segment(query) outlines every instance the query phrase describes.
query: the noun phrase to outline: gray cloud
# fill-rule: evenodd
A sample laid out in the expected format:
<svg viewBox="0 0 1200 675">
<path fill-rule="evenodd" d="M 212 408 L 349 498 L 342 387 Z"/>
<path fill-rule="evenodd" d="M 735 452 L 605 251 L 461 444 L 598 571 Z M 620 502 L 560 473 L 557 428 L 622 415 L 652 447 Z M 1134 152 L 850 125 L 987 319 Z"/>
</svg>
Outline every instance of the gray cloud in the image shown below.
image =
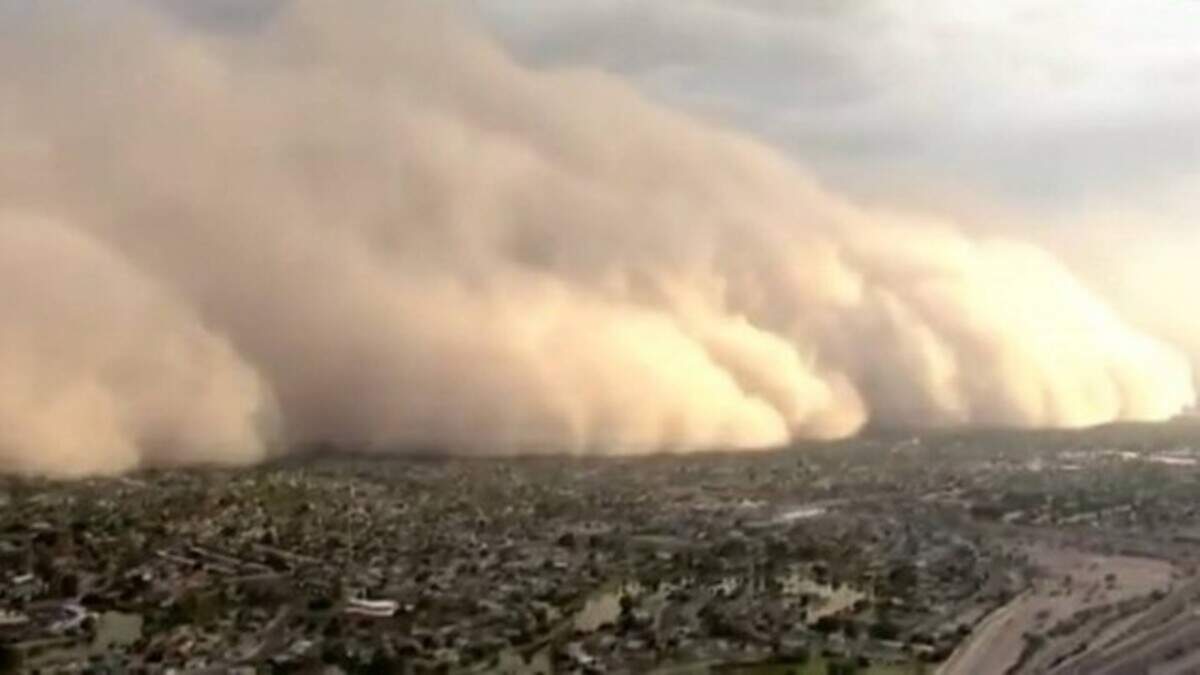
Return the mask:
<svg viewBox="0 0 1200 675">
<path fill-rule="evenodd" d="M 1200 166 L 1200 46 L 1196 36 L 1200 6 L 1187 2 L 1119 3 L 938 1 L 920 4 L 874 0 L 828 3 L 747 2 L 743 0 L 631 1 L 475 0 L 475 5 L 515 50 L 534 63 L 597 66 L 631 77 L 651 95 L 734 122 L 790 150 L 838 184 L 865 194 L 884 192 L 900 196 L 932 184 L 945 191 L 950 185 L 1039 209 L 1075 204 L 1093 193 L 1134 192 Z"/>
</svg>

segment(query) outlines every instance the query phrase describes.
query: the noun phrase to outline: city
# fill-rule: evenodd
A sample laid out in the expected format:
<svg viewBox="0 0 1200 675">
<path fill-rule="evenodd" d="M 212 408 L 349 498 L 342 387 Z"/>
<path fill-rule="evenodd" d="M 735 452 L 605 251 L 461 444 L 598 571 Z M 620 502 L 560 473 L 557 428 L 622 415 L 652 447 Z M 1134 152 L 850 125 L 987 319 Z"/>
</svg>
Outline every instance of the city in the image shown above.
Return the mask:
<svg viewBox="0 0 1200 675">
<path fill-rule="evenodd" d="M 880 433 L 832 443 L 809 443 L 774 452 L 632 457 L 462 458 L 305 454 L 249 470 L 187 469 L 65 483 L 12 478 L 3 481 L 0 533 L 0 635 L 6 667 L 55 672 L 184 672 L 593 673 L 1041 673 L 1188 672 L 1200 659 L 1193 647 L 1200 621 L 1189 609 L 1200 599 L 1200 517 L 1193 499 L 1200 484 L 1200 424 L 1184 421 L 1163 425 L 1119 425 L 1088 431 L 948 431 L 917 434 Z"/>
</svg>

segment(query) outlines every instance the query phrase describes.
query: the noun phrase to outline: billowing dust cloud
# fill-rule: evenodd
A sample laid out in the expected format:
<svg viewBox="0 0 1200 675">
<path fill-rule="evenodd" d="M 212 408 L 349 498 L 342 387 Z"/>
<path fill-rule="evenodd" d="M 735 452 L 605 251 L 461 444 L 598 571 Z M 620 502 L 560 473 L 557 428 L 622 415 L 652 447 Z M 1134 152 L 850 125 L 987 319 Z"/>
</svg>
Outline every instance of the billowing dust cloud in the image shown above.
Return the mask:
<svg viewBox="0 0 1200 675">
<path fill-rule="evenodd" d="M 253 30 L 208 31 L 188 27 L 143 3 L 0 2 L 0 447 L 0 465 L 9 470 L 74 475 L 189 462 L 251 462 L 291 445 L 323 441 L 377 449 L 436 448 L 457 452 L 618 452 L 771 446 L 799 437 L 844 437 L 867 424 L 1088 425 L 1112 420 L 1169 418 L 1194 400 L 1187 359 L 1129 326 L 1047 254 L 1016 241 L 967 239 L 949 225 L 898 214 L 868 212 L 820 188 L 806 173 L 757 142 L 648 103 L 622 82 L 595 72 L 530 70 L 509 58 L 468 21 L 418 2 L 293 2 Z"/>
</svg>

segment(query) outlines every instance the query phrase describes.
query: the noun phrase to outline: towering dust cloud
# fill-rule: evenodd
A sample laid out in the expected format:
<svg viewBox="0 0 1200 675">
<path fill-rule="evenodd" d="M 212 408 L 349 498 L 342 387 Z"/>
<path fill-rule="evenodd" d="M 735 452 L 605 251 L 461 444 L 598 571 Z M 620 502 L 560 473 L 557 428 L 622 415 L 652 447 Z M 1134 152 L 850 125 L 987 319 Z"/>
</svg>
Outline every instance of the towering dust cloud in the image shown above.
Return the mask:
<svg viewBox="0 0 1200 675">
<path fill-rule="evenodd" d="M 1068 425 L 1170 417 L 1194 400 L 1187 359 L 1127 325 L 1048 254 L 1015 241 L 967 239 L 949 225 L 896 214 L 868 212 L 826 191 L 784 158 L 752 140 L 650 104 L 613 77 L 582 71 L 533 71 L 515 63 L 468 23 L 419 2 L 292 2 L 251 30 L 209 31 L 187 26 L 144 4 L 0 1 L 0 462 L 5 470 L 72 475 L 184 462 L 248 462 L 296 443 L 328 440 L 382 449 L 433 446 L 459 452 L 688 450 L 776 445 L 792 438 L 847 436 L 866 423 Z"/>
</svg>

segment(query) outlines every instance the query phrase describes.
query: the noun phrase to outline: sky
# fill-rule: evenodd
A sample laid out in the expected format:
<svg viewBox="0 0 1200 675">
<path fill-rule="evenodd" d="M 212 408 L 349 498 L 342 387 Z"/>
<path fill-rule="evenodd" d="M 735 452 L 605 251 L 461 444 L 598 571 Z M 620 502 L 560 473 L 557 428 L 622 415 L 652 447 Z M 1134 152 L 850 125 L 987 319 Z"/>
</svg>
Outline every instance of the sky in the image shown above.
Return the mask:
<svg viewBox="0 0 1200 675">
<path fill-rule="evenodd" d="M 1196 40 L 1200 3 L 1167 0 L 1132 4 L 1108 0 L 1084 2 L 933 0 L 920 5 L 890 0 L 788 2 L 763 0 L 476 0 L 478 12 L 524 60 L 540 65 L 598 67 L 626 76 L 652 96 L 740 126 L 786 150 L 840 186 L 865 195 L 904 199 L 914 190 L 956 190 L 1033 214 L 1075 209 L 1095 198 L 1153 207 L 1194 180 L 1200 158 L 1200 40 Z"/>
<path fill-rule="evenodd" d="M 863 201 L 950 217 L 967 230 L 1016 232 L 1052 248 L 1135 319 L 1200 353 L 1200 319 L 1182 317 L 1200 280 L 1194 265 L 1200 246 L 1200 3 L 1184 1 L 933 0 L 915 5 L 897 0 L 584 0 L 473 0 L 472 7 L 522 60 L 543 67 L 601 68 L 628 78 L 651 97 L 750 132 L 789 154 L 832 186 Z"/>
<path fill-rule="evenodd" d="M 597 68 L 619 75 L 655 99 L 751 132 L 786 152 L 836 186 L 864 199 L 943 204 L 950 198 L 968 215 L 997 210 L 1040 218 L 1047 228 L 1097 206 L 1154 214 L 1158 228 L 1186 230 L 1195 205 L 1187 198 L 1200 173 L 1200 2 L 1153 0 L 1135 5 L 1118 0 L 1044 1 L 929 0 L 916 12 L 910 3 L 884 0 L 458 0 L 460 10 L 475 17 L 525 63 L 542 68 Z M 184 22 L 233 33 L 265 22 L 285 0 L 142 0 L 168 9 Z"/>
<path fill-rule="evenodd" d="M 969 229 L 1018 228 L 1068 255 L 1110 263 L 1091 275 L 1110 292 L 1131 295 L 1140 284 L 1118 269 L 1129 246 L 1173 279 L 1186 273 L 1191 255 L 1200 255 L 1200 234 L 1194 222 L 1200 188 L 1200 2 L 1158 0 L 1134 5 L 1118 0 L 1046 1 L 929 0 L 917 10 L 900 0 L 458 0 L 459 11 L 476 19 L 519 59 L 536 68 L 598 69 L 616 74 L 658 101 L 748 132 L 788 154 L 832 186 L 863 201 L 950 216 Z M 262 23 L 278 10 L 283 0 L 216 1 L 144 0 L 167 7 L 184 21 L 232 33 Z M 1083 251 L 1071 251 L 1080 238 L 1089 240 Z"/>
<path fill-rule="evenodd" d="M 316 0 L 109 0 L 0 0 L 0 470 L 75 476 L 190 463 L 251 463 L 312 443 L 376 451 L 623 453 L 776 447 L 798 439 L 846 437 L 868 427 L 988 426 L 1065 427 L 1170 418 L 1195 404 L 1200 322 L 1189 309 L 1195 284 L 1198 72 L 1194 4 L 924 2 L 919 13 L 885 0 L 812 1 L 368 0 L 339 5 Z"/>
</svg>

